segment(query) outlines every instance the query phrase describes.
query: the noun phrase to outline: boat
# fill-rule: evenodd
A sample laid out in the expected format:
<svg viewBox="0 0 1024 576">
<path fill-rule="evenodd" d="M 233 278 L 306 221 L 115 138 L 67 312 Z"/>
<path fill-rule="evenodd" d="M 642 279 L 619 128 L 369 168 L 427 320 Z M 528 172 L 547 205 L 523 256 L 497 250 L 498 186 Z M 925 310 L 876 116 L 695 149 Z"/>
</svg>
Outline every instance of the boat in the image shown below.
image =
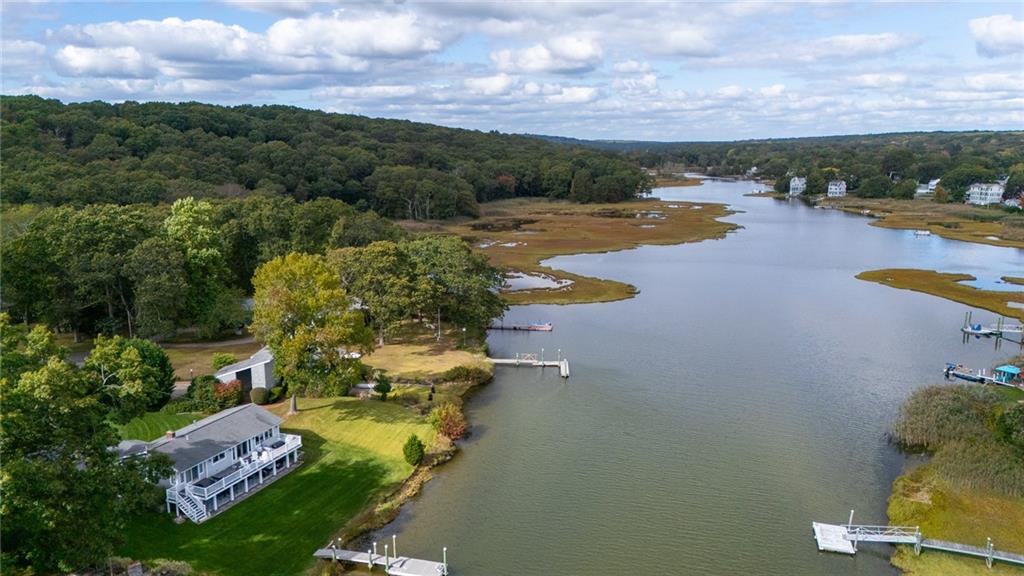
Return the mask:
<svg viewBox="0 0 1024 576">
<path fill-rule="evenodd" d="M 928 230 L 915 230 L 914 233 L 915 236 L 930 236 L 932 233 Z"/>
<path fill-rule="evenodd" d="M 548 322 L 549 323 L 535 323 L 527 325 L 527 330 L 534 331 L 552 331 L 553 327 L 552 323 Z"/>
<path fill-rule="evenodd" d="M 488 329 L 495 330 L 530 331 L 534 331 L 549 332 L 553 330 L 553 324 L 549 322 L 545 323 L 517 324 L 507 325 L 503 323 L 498 325 L 492 325 L 488 327 Z"/>
<path fill-rule="evenodd" d="M 983 383 L 990 379 L 982 370 L 974 371 L 959 364 L 947 363 L 944 372 L 944 376 L 947 380 L 954 378 L 977 383 Z"/>
</svg>

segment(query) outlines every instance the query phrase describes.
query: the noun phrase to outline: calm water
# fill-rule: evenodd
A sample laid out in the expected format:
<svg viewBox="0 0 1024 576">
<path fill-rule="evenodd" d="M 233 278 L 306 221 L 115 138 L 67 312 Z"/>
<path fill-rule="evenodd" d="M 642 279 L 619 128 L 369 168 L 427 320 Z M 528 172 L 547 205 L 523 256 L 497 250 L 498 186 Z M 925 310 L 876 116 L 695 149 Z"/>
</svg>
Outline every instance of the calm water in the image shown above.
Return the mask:
<svg viewBox="0 0 1024 576">
<path fill-rule="evenodd" d="M 818 553 L 811 537 L 811 520 L 844 521 L 851 507 L 863 523 L 885 523 L 885 500 L 905 458 L 886 444 L 885 433 L 901 401 L 915 388 L 940 381 L 944 361 L 988 367 L 1014 350 L 995 351 L 990 340 L 963 344 L 958 330 L 967 306 L 857 280 L 857 272 L 882 267 L 912 267 L 967 272 L 988 278 L 1024 274 L 1024 251 L 964 243 L 870 227 L 864 218 L 765 198 L 744 197 L 752 183 L 707 181 L 702 187 L 658 190 L 662 198 L 724 202 L 743 212 L 728 218 L 745 227 L 723 240 L 554 259 L 552 265 L 577 273 L 626 280 L 642 289 L 638 298 L 611 304 L 519 307 L 510 311 L 507 321 L 552 321 L 554 333 L 493 333 L 489 341 L 494 355 L 561 349 L 572 361 L 573 378 L 564 383 L 554 370 L 504 368 L 468 405 L 474 434 L 455 461 L 439 470 L 424 492 L 380 538 L 398 531 L 400 552 L 438 560 L 445 544 L 456 575 L 718 574 L 889 574 L 888 548 L 868 545 L 854 558 Z M 975 320 L 995 320 L 991 313 L 974 310 Z"/>
</svg>

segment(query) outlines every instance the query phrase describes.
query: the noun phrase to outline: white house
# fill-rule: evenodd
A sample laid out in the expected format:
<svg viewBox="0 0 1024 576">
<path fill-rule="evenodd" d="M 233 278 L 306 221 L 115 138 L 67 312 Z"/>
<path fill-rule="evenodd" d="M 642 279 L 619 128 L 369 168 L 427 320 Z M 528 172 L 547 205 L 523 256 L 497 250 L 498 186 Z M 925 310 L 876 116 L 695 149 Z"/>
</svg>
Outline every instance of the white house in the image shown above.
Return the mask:
<svg viewBox="0 0 1024 576">
<path fill-rule="evenodd" d="M 806 178 L 802 177 L 794 177 L 790 180 L 789 195 L 792 196 L 797 196 L 801 195 L 805 192 L 806 188 Z"/>
<path fill-rule="evenodd" d="M 274 374 L 274 356 L 268 347 L 263 347 L 249 358 L 245 360 L 226 366 L 217 371 L 214 375 L 219 381 L 226 383 L 237 379 L 242 383 L 241 390 L 243 398 L 249 398 L 249 391 L 255 388 L 264 388 L 268 390 L 278 384 Z"/>
<path fill-rule="evenodd" d="M 1005 188 L 1003 184 L 999 183 L 974 183 L 968 188 L 966 196 L 966 202 L 975 205 L 988 205 L 1001 203 Z"/>
<path fill-rule="evenodd" d="M 301 436 L 280 433 L 281 419 L 260 406 L 247 404 L 214 414 L 152 442 L 124 441 L 117 447 L 122 457 L 143 456 L 153 453 L 166 454 L 173 462 L 173 474 L 159 483 L 166 488 L 166 504 L 168 512 L 183 515 L 196 523 L 201 523 L 231 504 L 295 468 L 298 463 L 302 444 Z"/>
<path fill-rule="evenodd" d="M 844 197 L 846 194 L 846 182 L 843 180 L 833 180 L 828 183 L 827 194 L 828 197 Z"/>
<path fill-rule="evenodd" d="M 940 179 L 932 179 L 925 183 L 923 182 L 919 183 L 915 193 L 916 196 L 921 196 L 935 193 L 936 188 L 940 181 Z"/>
</svg>

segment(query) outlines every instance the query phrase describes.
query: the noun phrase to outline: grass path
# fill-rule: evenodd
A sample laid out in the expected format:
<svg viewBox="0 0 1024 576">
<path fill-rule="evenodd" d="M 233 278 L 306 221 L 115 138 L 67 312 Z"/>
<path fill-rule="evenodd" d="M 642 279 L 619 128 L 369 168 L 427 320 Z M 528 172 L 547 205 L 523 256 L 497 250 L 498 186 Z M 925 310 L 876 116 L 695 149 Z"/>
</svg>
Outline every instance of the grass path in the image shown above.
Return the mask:
<svg viewBox="0 0 1024 576">
<path fill-rule="evenodd" d="M 326 543 L 337 530 L 365 507 L 399 485 L 413 470 L 402 458 L 402 445 L 410 434 L 415 433 L 429 445 L 435 435 L 425 420 L 396 404 L 350 398 L 299 399 L 300 413 L 288 418 L 282 426 L 283 431 L 300 434 L 303 439 L 304 462 L 301 467 L 224 513 L 198 526 L 189 522 L 177 526 L 168 513 L 148 513 L 133 520 L 127 532 L 127 543 L 121 551 L 122 555 L 145 561 L 166 558 L 189 562 L 196 570 L 229 576 L 283 576 L 301 574 L 312 564 L 312 551 Z M 282 414 L 288 407 L 282 403 L 272 409 Z"/>
</svg>

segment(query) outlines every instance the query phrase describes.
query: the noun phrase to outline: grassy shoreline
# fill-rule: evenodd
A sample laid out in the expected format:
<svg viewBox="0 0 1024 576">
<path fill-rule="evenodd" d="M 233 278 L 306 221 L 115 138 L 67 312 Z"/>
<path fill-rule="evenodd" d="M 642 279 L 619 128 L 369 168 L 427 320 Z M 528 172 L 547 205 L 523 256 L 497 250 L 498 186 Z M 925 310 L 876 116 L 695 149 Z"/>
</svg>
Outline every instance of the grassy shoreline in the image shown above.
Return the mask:
<svg viewBox="0 0 1024 576">
<path fill-rule="evenodd" d="M 556 256 L 613 252 L 648 245 L 669 245 L 723 238 L 729 232 L 740 227 L 719 219 L 733 213 L 724 204 L 653 200 L 640 200 L 615 204 L 584 205 L 550 201 L 517 199 L 490 203 L 484 206 L 481 218 L 473 221 L 438 225 L 434 231 L 456 234 L 470 242 L 476 250 L 488 256 L 494 264 L 512 271 L 533 275 L 541 275 L 571 284 L 562 287 L 507 291 L 502 294 L 509 304 L 567 304 L 609 302 L 633 297 L 637 292 L 634 286 L 614 280 L 583 276 L 541 265 L 542 261 Z"/>
<path fill-rule="evenodd" d="M 874 217 L 871 225 L 885 228 L 915 230 L 927 230 L 943 238 L 1010 248 L 1024 248 L 1024 217 L 992 208 L 977 207 L 963 204 L 939 204 L 926 199 L 902 200 L 846 197 L 842 198 L 823 198 L 820 204 L 852 213 Z"/>
<path fill-rule="evenodd" d="M 962 281 L 975 280 L 974 276 L 966 274 L 941 273 L 936 271 L 912 269 L 881 269 L 859 273 L 856 278 L 877 283 L 896 288 L 910 290 L 940 297 L 974 307 L 985 309 L 1009 318 L 1016 318 L 1024 322 L 1024 309 L 1011 307 L 1007 304 L 1013 301 L 1024 305 L 1024 291 L 1018 292 L 984 290 L 961 284 Z"/>
</svg>

